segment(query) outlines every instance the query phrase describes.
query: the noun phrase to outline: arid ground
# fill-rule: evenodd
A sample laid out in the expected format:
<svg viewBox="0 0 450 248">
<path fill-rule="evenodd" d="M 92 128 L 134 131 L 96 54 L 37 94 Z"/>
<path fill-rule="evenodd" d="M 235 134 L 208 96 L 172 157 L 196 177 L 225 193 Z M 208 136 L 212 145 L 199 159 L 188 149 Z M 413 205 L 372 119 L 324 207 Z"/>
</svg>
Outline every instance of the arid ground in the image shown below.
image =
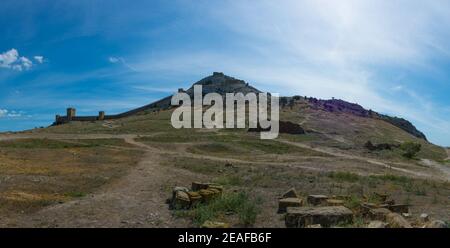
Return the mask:
<svg viewBox="0 0 450 248">
<path fill-rule="evenodd" d="M 445 149 L 423 143 L 423 149 L 416 159 L 406 159 L 394 151 L 375 153 L 365 151 L 361 144 L 369 137 L 402 140 L 413 139 L 392 126 L 376 120 L 304 110 L 302 115 L 295 116 L 290 109 L 281 111 L 282 118 L 297 122 L 309 130 L 315 130 L 302 135 L 281 134 L 277 140 L 260 140 L 258 133 L 248 132 L 244 129 L 173 129 L 170 125 L 170 111 L 150 111 L 135 116 L 114 121 L 82 123 L 75 123 L 17 133 L 0 133 L 0 226 L 7 227 L 195 227 L 208 218 L 229 223 L 233 226 L 284 227 L 283 215 L 277 214 L 279 195 L 294 186 L 303 197 L 311 194 L 344 195 L 351 197 L 345 204 L 354 210 L 361 201 L 370 201 L 373 193 L 385 193 L 398 203 L 411 204 L 409 221 L 416 224 L 421 213 L 428 213 L 432 218 L 446 221 L 450 220 L 450 164 Z M 217 211 L 206 217 L 193 210 L 177 211 L 169 210 L 166 200 L 171 197 L 173 186 L 189 186 L 193 181 L 212 182 L 222 185 L 229 194 L 245 194 L 245 199 L 241 199 L 248 208 L 230 213 Z M 361 217 L 355 220 L 351 226 L 364 227 L 368 221 Z M 352 118 L 351 122 L 341 123 L 340 118 Z M 331 118 L 335 121 L 329 123 L 323 120 Z M 300 102 L 298 108 L 304 108 Z"/>
</svg>

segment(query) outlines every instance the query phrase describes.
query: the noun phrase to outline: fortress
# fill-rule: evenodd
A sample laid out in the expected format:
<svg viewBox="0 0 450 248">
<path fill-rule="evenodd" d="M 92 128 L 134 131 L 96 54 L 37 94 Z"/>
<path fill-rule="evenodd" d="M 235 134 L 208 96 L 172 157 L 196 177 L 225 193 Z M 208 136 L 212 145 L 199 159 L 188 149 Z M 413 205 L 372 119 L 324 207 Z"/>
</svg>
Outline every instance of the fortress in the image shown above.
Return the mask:
<svg viewBox="0 0 450 248">
<path fill-rule="evenodd" d="M 104 111 L 100 111 L 98 115 L 94 116 L 76 116 L 76 109 L 72 107 L 67 108 L 67 112 L 66 116 L 56 115 L 54 125 L 60 125 L 72 122 L 83 122 L 108 120 L 112 120 L 131 116 L 144 111 L 154 111 L 171 108 L 171 95 L 158 101 L 126 112 L 114 115 L 106 115 Z M 194 84 L 202 84 L 204 93 L 216 92 L 222 94 L 229 92 L 241 92 L 245 94 L 249 92 L 259 93 L 262 92 L 250 86 L 242 80 L 239 80 L 225 75 L 221 72 L 214 72 L 213 74 L 199 81 Z M 184 92 L 192 96 L 193 96 L 193 87 L 192 87 L 186 91 L 180 87 L 177 92 Z"/>
<path fill-rule="evenodd" d="M 66 116 L 56 115 L 55 117 L 55 121 L 52 125 L 59 125 L 66 124 L 72 122 L 83 122 L 96 121 L 111 120 L 122 118 L 134 115 L 140 112 L 145 111 L 157 110 L 166 109 L 170 107 L 170 103 L 171 95 L 158 101 L 126 112 L 114 115 L 106 115 L 104 111 L 99 111 L 98 116 L 76 116 L 76 109 L 71 107 L 67 108 Z"/>
</svg>

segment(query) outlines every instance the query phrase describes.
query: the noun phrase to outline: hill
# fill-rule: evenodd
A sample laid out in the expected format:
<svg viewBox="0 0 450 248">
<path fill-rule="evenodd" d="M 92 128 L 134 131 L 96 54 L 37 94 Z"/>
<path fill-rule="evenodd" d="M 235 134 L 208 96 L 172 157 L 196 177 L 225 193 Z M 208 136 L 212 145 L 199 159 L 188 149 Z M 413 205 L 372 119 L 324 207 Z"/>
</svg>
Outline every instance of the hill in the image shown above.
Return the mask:
<svg viewBox="0 0 450 248">
<path fill-rule="evenodd" d="M 276 140 L 260 140 L 259 135 L 246 129 L 173 129 L 170 123 L 172 110 L 167 103 L 168 98 L 107 120 L 87 121 L 74 121 L 64 124 L 12 134 L 0 134 L 0 159 L 1 163 L 0 226 L 89 227 L 184 227 L 201 225 L 207 220 L 226 222 L 233 226 L 282 227 L 286 224 L 277 212 L 279 197 L 287 190 L 294 187 L 302 199 L 311 194 L 344 196 L 344 204 L 356 214 L 351 226 L 366 227 L 370 219 L 357 211 L 363 202 L 377 202 L 375 195 L 384 194 L 397 203 L 410 205 L 412 215 L 408 221 L 420 225 L 419 213 L 428 213 L 435 219 L 450 220 L 448 211 L 450 188 L 450 173 L 446 150 L 384 119 L 380 114 L 340 100 L 317 100 L 310 97 L 282 97 L 281 121 L 300 126 L 305 131 L 294 134 L 282 133 Z M 175 186 L 189 186 L 194 181 L 215 183 L 224 186 L 224 198 L 211 205 L 201 205 L 200 210 L 172 211 L 166 203 Z M 207 91 L 223 93 L 236 91 L 255 92 L 260 91 L 241 80 L 216 73 L 199 81 Z M 412 159 L 404 157 L 400 145 L 406 142 L 421 143 L 421 151 Z M 369 141 L 375 145 L 388 144 L 390 149 L 371 150 L 365 145 Z"/>
</svg>

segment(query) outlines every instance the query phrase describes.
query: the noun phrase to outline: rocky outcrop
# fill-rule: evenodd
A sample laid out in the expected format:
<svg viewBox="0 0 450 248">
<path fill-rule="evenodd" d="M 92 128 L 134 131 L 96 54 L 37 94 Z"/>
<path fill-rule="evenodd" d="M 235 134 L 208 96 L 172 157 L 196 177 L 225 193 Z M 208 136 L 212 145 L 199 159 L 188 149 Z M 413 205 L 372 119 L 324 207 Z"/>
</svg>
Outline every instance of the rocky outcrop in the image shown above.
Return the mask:
<svg viewBox="0 0 450 248">
<path fill-rule="evenodd" d="M 350 103 L 343 100 L 338 99 L 324 100 L 313 98 L 306 98 L 309 103 L 312 107 L 317 109 L 321 109 L 328 112 L 341 113 L 345 113 L 350 114 L 361 117 L 370 118 L 375 118 L 380 119 L 389 123 L 397 127 L 418 138 L 422 139 L 427 140 L 426 136 L 421 132 L 410 122 L 402 118 L 387 116 L 389 115 L 380 114 L 374 111 L 366 109 L 359 105 L 355 103 Z"/>
</svg>

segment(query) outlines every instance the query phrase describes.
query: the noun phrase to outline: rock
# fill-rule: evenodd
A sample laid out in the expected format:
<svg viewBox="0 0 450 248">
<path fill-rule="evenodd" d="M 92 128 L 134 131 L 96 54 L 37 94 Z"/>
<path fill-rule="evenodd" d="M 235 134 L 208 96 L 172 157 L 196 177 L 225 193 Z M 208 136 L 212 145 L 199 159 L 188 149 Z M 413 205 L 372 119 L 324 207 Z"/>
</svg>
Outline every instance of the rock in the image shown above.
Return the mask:
<svg viewBox="0 0 450 248">
<path fill-rule="evenodd" d="M 446 228 L 448 227 L 446 223 L 443 221 L 439 220 L 435 220 L 433 221 L 432 221 L 424 226 L 426 228 Z"/>
<path fill-rule="evenodd" d="M 376 220 L 377 221 L 372 221 L 368 224 L 367 228 L 386 228 L 388 224 L 384 222 Z"/>
<path fill-rule="evenodd" d="M 333 199 L 327 199 L 326 201 L 326 205 L 329 206 L 340 206 L 344 205 L 344 201 L 343 200 Z"/>
<path fill-rule="evenodd" d="M 192 192 L 187 192 L 188 195 L 191 202 L 191 206 L 189 207 L 195 207 L 196 205 L 200 204 L 202 200 L 202 196 L 197 192 L 194 192 L 190 191 Z"/>
<path fill-rule="evenodd" d="M 385 208 L 377 208 L 373 209 L 370 209 L 369 211 L 369 215 L 372 220 L 385 221 L 388 214 L 392 213 L 391 211 Z"/>
<path fill-rule="evenodd" d="M 427 222 L 431 219 L 429 219 L 429 215 L 425 213 L 422 213 L 420 216 L 420 220 L 423 222 Z"/>
<path fill-rule="evenodd" d="M 175 196 L 172 202 L 172 207 L 175 209 L 187 209 L 190 207 L 191 203 L 189 197 L 187 193 L 182 191 L 177 191 L 175 194 Z"/>
<path fill-rule="evenodd" d="M 231 226 L 227 223 L 221 222 L 210 221 L 206 221 L 200 226 L 203 228 L 228 228 Z"/>
<path fill-rule="evenodd" d="M 286 192 L 282 195 L 282 198 L 299 198 L 299 196 L 296 191 L 295 188 L 292 188 Z"/>
<path fill-rule="evenodd" d="M 207 189 L 201 189 L 199 192 L 200 196 L 201 195 L 203 203 L 204 202 L 208 202 L 214 199 L 217 195 L 218 194 L 214 191 Z"/>
<path fill-rule="evenodd" d="M 176 186 L 178 187 L 174 187 L 173 191 L 174 193 L 178 191 L 188 192 L 190 190 L 186 187 L 182 187 Z"/>
<path fill-rule="evenodd" d="M 298 198 L 283 198 L 285 199 L 280 199 L 279 202 L 278 213 L 285 213 L 288 206 L 289 207 L 300 207 L 304 204 L 303 203 L 302 199 Z"/>
<path fill-rule="evenodd" d="M 291 228 L 306 227 L 304 226 L 319 224 L 322 226 L 327 227 L 341 223 L 347 223 L 352 221 L 353 214 L 351 210 L 345 207 L 341 206 L 327 206 L 325 207 L 288 207 L 287 212 L 285 216 L 285 223 L 286 227 Z"/>
<path fill-rule="evenodd" d="M 396 204 L 394 205 L 389 205 L 385 207 L 389 209 L 389 210 L 393 212 L 402 214 L 403 213 L 409 213 L 409 205 L 405 204 Z"/>
<path fill-rule="evenodd" d="M 219 191 L 217 192 L 221 193 L 223 192 L 223 186 L 212 184 L 211 183 L 207 189 L 215 191 Z"/>
<path fill-rule="evenodd" d="M 411 216 L 411 214 L 407 213 L 402 213 L 402 216 L 406 218 L 410 218 Z"/>
<path fill-rule="evenodd" d="M 368 215 L 371 209 L 379 208 L 376 204 L 364 202 L 360 204 L 360 210 L 363 215 Z"/>
<path fill-rule="evenodd" d="M 412 227 L 408 221 L 399 214 L 397 213 L 388 213 L 390 214 L 386 215 L 386 220 L 389 225 L 390 228 L 412 228 Z"/>
<path fill-rule="evenodd" d="M 198 191 L 203 189 L 207 189 L 210 185 L 210 183 L 203 183 L 197 182 L 193 182 L 191 187 L 192 191 Z"/>
<path fill-rule="evenodd" d="M 321 228 L 323 227 L 319 224 L 313 224 L 315 225 L 309 225 L 305 227 L 307 228 Z"/>
<path fill-rule="evenodd" d="M 312 205 L 315 206 L 319 205 L 325 202 L 328 198 L 327 196 L 323 195 L 309 195 L 307 198 L 307 202 Z"/>
</svg>

